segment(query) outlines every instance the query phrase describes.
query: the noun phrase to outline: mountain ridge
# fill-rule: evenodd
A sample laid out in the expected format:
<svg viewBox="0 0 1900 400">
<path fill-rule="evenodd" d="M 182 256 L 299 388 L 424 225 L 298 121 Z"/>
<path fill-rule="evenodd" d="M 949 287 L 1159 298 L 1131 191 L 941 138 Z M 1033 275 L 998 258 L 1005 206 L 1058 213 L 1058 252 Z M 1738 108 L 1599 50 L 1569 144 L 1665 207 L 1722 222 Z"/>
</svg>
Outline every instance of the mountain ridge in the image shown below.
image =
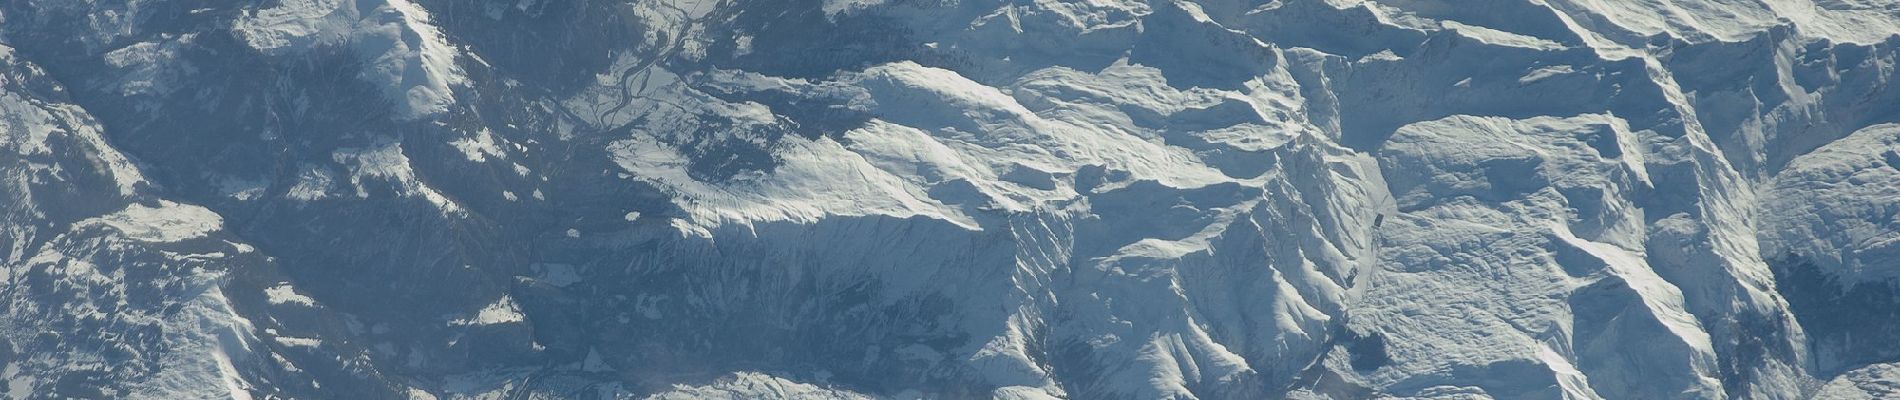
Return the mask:
<svg viewBox="0 0 1900 400">
<path fill-rule="evenodd" d="M 263 3 L 20 0 L 0 4 L 0 157 L 8 277 L 0 378 L 8 398 L 755 398 L 1874 398 L 1893 392 L 1891 346 L 1861 338 L 1889 324 L 1896 213 L 1887 199 L 1900 185 L 1893 79 L 1900 10 L 1865 1 L 1485 1 L 1482 6 L 1428 0 L 1128 1 L 795 1 L 463 2 L 418 0 L 281 0 Z"/>
</svg>

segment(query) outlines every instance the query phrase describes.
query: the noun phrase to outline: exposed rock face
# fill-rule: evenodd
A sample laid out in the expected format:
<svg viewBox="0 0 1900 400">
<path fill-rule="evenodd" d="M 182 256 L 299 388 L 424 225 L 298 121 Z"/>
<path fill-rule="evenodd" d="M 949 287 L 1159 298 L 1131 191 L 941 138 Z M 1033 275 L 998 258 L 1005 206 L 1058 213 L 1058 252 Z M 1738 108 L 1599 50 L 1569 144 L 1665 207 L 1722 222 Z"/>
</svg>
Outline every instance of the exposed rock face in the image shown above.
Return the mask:
<svg viewBox="0 0 1900 400">
<path fill-rule="evenodd" d="M 1872 0 L 1672 1 L 1490 0 L 1050 1 L 740 0 L 510 1 L 388 0 L 16 0 L 0 1 L 0 217 L 0 398 L 1233 398 L 1885 398 L 1900 387 L 1900 114 L 1900 6 Z"/>
</svg>

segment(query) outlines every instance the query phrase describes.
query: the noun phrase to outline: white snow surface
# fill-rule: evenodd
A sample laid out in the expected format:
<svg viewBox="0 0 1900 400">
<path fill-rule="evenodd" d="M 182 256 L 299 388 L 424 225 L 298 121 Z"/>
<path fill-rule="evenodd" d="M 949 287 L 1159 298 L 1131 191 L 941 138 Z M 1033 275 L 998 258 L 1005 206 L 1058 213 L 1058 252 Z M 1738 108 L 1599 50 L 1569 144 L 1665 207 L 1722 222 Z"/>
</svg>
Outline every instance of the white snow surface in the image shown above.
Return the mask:
<svg viewBox="0 0 1900 400">
<path fill-rule="evenodd" d="M 524 321 L 524 316 L 515 300 L 510 297 L 505 296 L 477 311 L 471 316 L 464 318 L 459 318 L 451 321 L 450 325 L 489 325 L 519 323 Z"/>
<path fill-rule="evenodd" d="M 0 46 L 0 239 L 9 281 L 3 343 L 37 352 L 0 362 L 8 399 L 53 387 L 44 377 L 110 371 L 107 397 L 266 398 L 342 388 L 409 398 L 1005 398 L 1873 399 L 1900 394 L 1900 368 L 1887 361 L 1840 366 L 1816 354 L 1810 335 L 1830 334 L 1791 299 L 1868 298 L 1900 283 L 1900 97 L 1887 88 L 1899 79 L 1900 7 L 1876 0 L 1503 0 L 1477 5 L 1435 0 L 690 1 L 453 3 L 403 0 L 283 0 L 162 13 L 143 3 L 87 10 L 84 60 L 110 76 L 87 82 L 85 69 L 56 81 L 17 57 L 57 53 Z M 379 99 L 347 99 L 375 110 L 245 147 L 184 152 L 136 125 L 167 109 L 150 99 L 218 98 L 207 54 L 226 32 L 173 33 L 163 17 L 214 14 L 181 26 L 228 30 L 249 66 L 296 68 L 333 54 L 351 61 L 335 85 L 376 88 Z M 283 128 L 328 94 L 309 82 L 276 81 L 237 88 L 268 91 L 236 130 Z M 195 166 L 260 154 L 268 179 L 216 181 L 216 194 L 197 193 Z M 1784 261 L 1809 263 L 1845 293 L 1786 293 Z M 42 330 L 77 326 L 99 347 L 37 339 Z M 1822 318 L 1880 321 L 1892 312 L 1831 308 Z M 109 132 L 89 114 L 90 103 L 135 129 Z M 20 11 L 83 8 L 96 4 L 22 1 Z M 354 293 L 445 293 L 431 298 L 362 299 Z M 81 96 L 58 95 L 65 80 L 88 83 Z M 252 249 L 236 233 L 273 238 Z M 124 108 L 95 98 L 148 100 Z"/>
<path fill-rule="evenodd" d="M 773 399 L 800 400 L 834 399 L 839 400 L 867 400 L 877 398 L 845 390 L 830 389 L 806 383 L 802 383 L 755 372 L 740 372 L 710 384 L 698 386 L 677 385 L 671 390 L 647 396 L 646 400 L 732 400 L 769 398 Z"/>
<path fill-rule="evenodd" d="M 454 86 L 465 84 L 465 78 L 457 62 L 457 51 L 430 21 L 431 17 L 427 10 L 409 0 L 286 0 L 268 8 L 245 10 L 245 16 L 236 21 L 231 30 L 255 50 L 275 55 L 313 51 L 322 46 L 348 46 L 367 67 L 362 70 L 361 78 L 385 90 L 385 98 L 402 119 L 416 119 L 439 114 L 454 102 Z"/>
<path fill-rule="evenodd" d="M 174 242 L 202 237 L 222 229 L 222 218 L 217 214 L 203 207 L 160 200 L 156 207 L 135 203 L 118 212 L 78 222 L 78 226 L 106 226 L 118 230 L 129 239 L 151 242 Z"/>
<path fill-rule="evenodd" d="M 1900 366 L 1892 364 L 1874 364 L 1845 373 L 1828 382 L 1815 393 L 1813 398 L 1822 399 L 1855 400 L 1869 400 L 1893 398 L 1900 395 Z"/>
<path fill-rule="evenodd" d="M 1821 269 L 1850 282 L 1889 282 L 1900 278 L 1900 269 L 1894 268 L 1894 260 L 1900 259 L 1900 125 L 1884 124 L 1865 128 L 1796 159 L 1769 184 L 1764 208 L 1774 210 L 1765 222 L 1770 228 L 1763 231 L 1763 254 L 1768 257 L 1797 256 L 1814 263 Z"/>
</svg>

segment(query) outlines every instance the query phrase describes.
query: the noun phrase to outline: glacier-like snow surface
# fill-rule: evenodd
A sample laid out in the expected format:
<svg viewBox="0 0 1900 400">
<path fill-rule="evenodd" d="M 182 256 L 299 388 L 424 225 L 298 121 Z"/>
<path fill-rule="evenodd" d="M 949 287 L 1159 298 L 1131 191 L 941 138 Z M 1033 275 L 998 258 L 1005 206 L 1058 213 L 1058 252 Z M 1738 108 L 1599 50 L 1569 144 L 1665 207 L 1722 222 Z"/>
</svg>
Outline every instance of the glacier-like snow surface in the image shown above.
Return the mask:
<svg viewBox="0 0 1900 400">
<path fill-rule="evenodd" d="M 873 0 L 631 0 L 627 1 L 271 0 L 267 1 L 19 0 L 0 2 L 0 256 L 0 398 L 725 399 L 991 398 L 1008 399 L 1664 399 L 1882 399 L 1900 390 L 1900 134 L 1900 6 L 1881 0 L 1074 0 L 929 2 Z"/>
</svg>

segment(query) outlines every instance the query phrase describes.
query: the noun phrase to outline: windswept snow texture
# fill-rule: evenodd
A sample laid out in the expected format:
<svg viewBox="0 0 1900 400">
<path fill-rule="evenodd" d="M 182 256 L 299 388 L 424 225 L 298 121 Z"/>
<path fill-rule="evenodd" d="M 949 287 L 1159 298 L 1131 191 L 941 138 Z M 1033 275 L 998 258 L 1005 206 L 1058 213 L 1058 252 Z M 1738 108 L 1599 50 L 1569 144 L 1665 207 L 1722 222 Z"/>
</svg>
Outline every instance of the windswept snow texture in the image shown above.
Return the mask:
<svg viewBox="0 0 1900 400">
<path fill-rule="evenodd" d="M 1876 399 L 1900 397 L 1900 58 L 1900 3 L 1886 0 L 611 0 L 0 0 L 0 388 L 0 399 L 886 399 Z"/>
</svg>

